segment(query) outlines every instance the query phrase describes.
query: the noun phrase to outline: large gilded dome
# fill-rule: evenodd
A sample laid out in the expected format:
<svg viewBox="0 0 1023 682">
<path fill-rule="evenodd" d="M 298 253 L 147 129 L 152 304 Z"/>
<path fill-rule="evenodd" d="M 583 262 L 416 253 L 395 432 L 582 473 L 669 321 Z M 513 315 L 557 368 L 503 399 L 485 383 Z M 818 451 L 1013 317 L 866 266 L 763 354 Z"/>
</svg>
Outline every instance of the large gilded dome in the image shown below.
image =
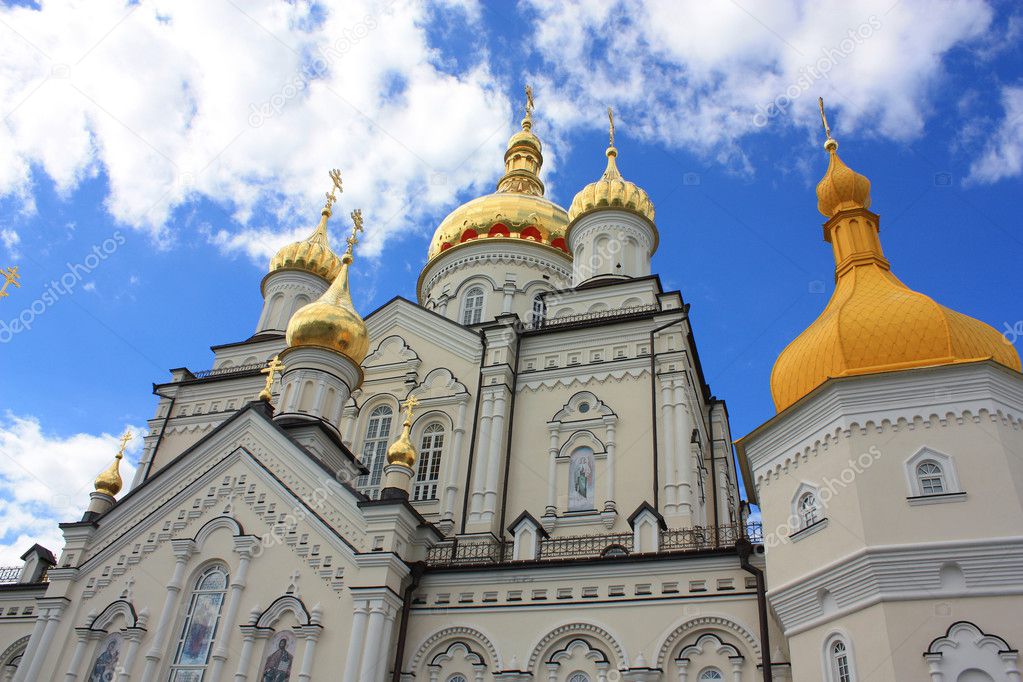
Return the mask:
<svg viewBox="0 0 1023 682">
<path fill-rule="evenodd" d="M 538 175 L 542 164 L 542 143 L 532 131 L 531 96 L 529 92 L 530 100 L 520 130 L 511 136 L 504 157 L 506 169 L 494 193 L 474 199 L 458 207 L 443 220 L 435 232 L 428 251 L 428 262 L 445 251 L 466 243 L 484 239 L 524 239 L 568 253 L 565 235 L 568 219 L 566 211 L 544 197 L 544 186 Z"/>
<path fill-rule="evenodd" d="M 837 155 L 837 143 L 829 138 L 826 148 L 830 155 L 829 167 L 817 189 L 819 210 L 830 219 L 824 226 L 825 240 L 832 244 L 836 263 L 836 288 L 822 315 L 782 351 L 771 374 L 771 391 L 779 413 L 831 378 L 859 375 L 921 367 L 992 360 L 1018 372 L 1021 367 L 1019 355 L 996 329 L 978 320 L 940 305 L 924 294 L 909 289 L 892 272 L 882 252 L 878 232 L 878 216 L 869 211 L 869 180 L 847 167 Z"/>
</svg>

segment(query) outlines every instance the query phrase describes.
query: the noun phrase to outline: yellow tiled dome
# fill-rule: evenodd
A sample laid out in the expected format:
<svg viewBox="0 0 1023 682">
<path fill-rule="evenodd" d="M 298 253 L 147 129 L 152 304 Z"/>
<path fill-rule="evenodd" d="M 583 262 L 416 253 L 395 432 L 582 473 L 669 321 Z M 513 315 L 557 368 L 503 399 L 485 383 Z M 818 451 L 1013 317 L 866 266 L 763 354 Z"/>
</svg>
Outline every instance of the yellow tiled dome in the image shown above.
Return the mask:
<svg viewBox="0 0 1023 682">
<path fill-rule="evenodd" d="M 817 190 L 820 211 L 831 219 L 824 225 L 825 239 L 833 246 L 836 263 L 836 290 L 818 319 L 784 349 L 774 366 L 771 377 L 771 390 L 777 410 L 781 412 L 830 378 L 991 359 L 1018 372 L 1022 365 L 1014 348 L 991 326 L 940 305 L 925 295 L 910 289 L 891 273 L 878 239 L 878 217 L 869 211 L 869 180 L 846 167 L 837 154 L 837 143 L 830 139 L 827 148 L 831 156 L 829 167 Z"/>
<path fill-rule="evenodd" d="M 329 245 L 326 228 L 327 220 L 330 216 L 330 208 L 324 208 L 321 215 L 321 221 L 312 234 L 306 239 L 286 245 L 280 249 L 270 261 L 269 269 L 270 273 L 280 270 L 302 270 L 319 276 L 329 282 L 336 278 L 341 268 L 341 260 L 333 251 Z"/>
<path fill-rule="evenodd" d="M 569 221 L 573 221 L 579 216 L 594 210 L 604 208 L 618 208 L 639 214 L 652 223 L 655 215 L 654 206 L 646 191 L 630 181 L 624 179 L 616 165 L 617 149 L 613 146 L 609 146 L 606 152 L 608 160 L 606 169 L 601 178 L 587 185 L 575 195 L 568 212 Z"/>
</svg>

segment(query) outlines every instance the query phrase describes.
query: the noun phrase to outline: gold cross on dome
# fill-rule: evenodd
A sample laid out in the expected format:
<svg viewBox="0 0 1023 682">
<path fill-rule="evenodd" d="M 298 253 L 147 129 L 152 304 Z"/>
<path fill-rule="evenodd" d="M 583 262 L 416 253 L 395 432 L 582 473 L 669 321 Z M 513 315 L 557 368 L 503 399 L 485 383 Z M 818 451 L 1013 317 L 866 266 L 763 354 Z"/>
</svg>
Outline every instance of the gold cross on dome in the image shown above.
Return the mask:
<svg viewBox="0 0 1023 682">
<path fill-rule="evenodd" d="M 127 444 L 133 437 L 133 434 L 130 429 L 125 431 L 125 432 L 120 439 L 120 447 L 118 452 L 116 456 L 119 459 L 123 457 Z"/>
<path fill-rule="evenodd" d="M 609 146 L 614 148 L 615 142 L 615 127 L 613 110 L 610 106 L 607 108 L 607 112 L 609 120 Z"/>
<path fill-rule="evenodd" d="M 414 408 L 418 405 L 419 401 L 414 395 L 410 395 L 407 399 L 402 405 L 402 407 L 406 412 L 406 421 L 411 422 L 413 414 Z"/>
<path fill-rule="evenodd" d="M 5 269 L 0 269 L 0 273 L 4 276 L 5 280 L 0 289 L 0 298 L 6 297 L 10 296 L 6 291 L 9 285 L 13 285 L 18 288 L 20 288 L 20 284 L 18 281 L 20 277 L 18 273 L 18 266 L 12 266 Z"/>
<path fill-rule="evenodd" d="M 329 174 L 333 184 L 332 189 L 326 193 L 326 200 L 325 210 L 329 213 L 337 199 L 336 193 L 340 192 L 343 193 L 341 173 L 339 169 L 330 169 Z"/>
<path fill-rule="evenodd" d="M 831 131 L 826 116 L 824 106 L 823 98 L 819 96 L 818 101 L 820 114 L 823 126 L 828 140 L 832 139 Z"/>
<path fill-rule="evenodd" d="M 346 242 L 348 244 L 347 253 L 352 254 L 355 246 L 358 242 L 358 233 L 364 231 L 361 209 L 356 209 L 351 212 L 351 217 L 353 221 L 353 226 L 351 234 L 347 239 Z"/>
<path fill-rule="evenodd" d="M 271 389 L 277 372 L 285 370 L 285 366 L 279 360 L 279 355 L 275 355 L 268 363 L 266 367 L 259 371 L 267 375 L 265 385 L 258 397 L 262 401 L 270 402 L 272 397 Z"/>
<path fill-rule="evenodd" d="M 525 88 L 526 101 L 525 112 L 527 118 L 531 118 L 532 114 L 534 110 L 535 106 L 533 98 L 533 91 L 530 85 L 526 85 Z"/>
</svg>

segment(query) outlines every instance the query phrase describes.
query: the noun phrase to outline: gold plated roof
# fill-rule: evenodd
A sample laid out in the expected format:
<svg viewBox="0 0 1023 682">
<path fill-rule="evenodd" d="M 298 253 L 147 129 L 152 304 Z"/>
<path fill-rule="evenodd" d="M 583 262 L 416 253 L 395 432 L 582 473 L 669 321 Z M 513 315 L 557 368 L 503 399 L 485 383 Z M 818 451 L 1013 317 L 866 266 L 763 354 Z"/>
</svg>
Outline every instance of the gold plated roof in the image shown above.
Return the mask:
<svg viewBox="0 0 1023 682">
<path fill-rule="evenodd" d="M 412 422 L 413 410 L 418 401 L 411 395 L 404 405 L 405 415 L 402 432 L 398 439 L 388 447 L 387 460 L 388 464 L 397 464 L 413 470 L 417 457 L 417 453 L 410 439 L 410 433 Z"/>
<path fill-rule="evenodd" d="M 349 289 L 349 267 L 353 260 L 353 249 L 357 241 L 356 234 L 362 230 L 361 213 L 357 210 L 352 213 L 354 224 L 352 236 L 348 240 L 348 248 L 342 257 L 339 272 L 326 292 L 318 299 L 302 307 L 292 316 L 286 331 L 286 341 L 289 348 L 300 347 L 321 347 L 337 352 L 359 365 L 368 353 L 369 345 L 368 332 L 364 321 L 354 308 Z"/>
<path fill-rule="evenodd" d="M 123 482 L 119 472 L 119 465 L 128 442 L 132 436 L 131 432 L 127 431 L 121 438 L 121 444 L 119 450 L 115 456 L 114 460 L 94 481 L 94 490 L 112 497 L 116 496 L 123 487 Z"/>
<path fill-rule="evenodd" d="M 837 155 L 837 143 L 829 137 L 825 147 L 830 155 L 829 167 L 817 190 L 819 211 L 830 219 L 824 226 L 825 238 L 833 247 L 836 264 L 836 288 L 822 315 L 782 351 L 771 373 L 771 390 L 777 410 L 781 412 L 830 378 L 866 374 L 920 367 L 992 360 L 1018 372 L 1021 366 L 1018 354 L 996 329 L 980 321 L 940 305 L 922 293 L 911 290 L 893 274 L 883 254 L 878 234 L 878 216 L 869 211 L 869 180 L 848 168 Z"/>
<path fill-rule="evenodd" d="M 616 164 L 617 150 L 614 144 L 614 121 L 612 109 L 608 108 L 609 125 L 609 145 L 606 151 L 607 165 L 602 177 L 596 181 L 587 185 L 575 195 L 568 212 L 569 221 L 572 222 L 582 215 L 601 208 L 617 208 L 637 213 L 653 223 L 655 215 L 654 206 L 647 193 L 634 183 L 624 179 Z"/>
<path fill-rule="evenodd" d="M 521 124 L 521 129 L 510 137 L 505 155 L 505 173 L 499 181 L 495 193 L 474 199 L 456 208 L 439 225 L 432 239 L 428 252 L 428 262 L 443 252 L 460 244 L 483 239 L 524 239 L 568 253 L 565 235 L 568 219 L 565 210 L 544 197 L 544 186 L 538 175 L 543 163 L 541 141 L 532 131 L 532 91 L 527 87 L 526 113 Z"/>
</svg>

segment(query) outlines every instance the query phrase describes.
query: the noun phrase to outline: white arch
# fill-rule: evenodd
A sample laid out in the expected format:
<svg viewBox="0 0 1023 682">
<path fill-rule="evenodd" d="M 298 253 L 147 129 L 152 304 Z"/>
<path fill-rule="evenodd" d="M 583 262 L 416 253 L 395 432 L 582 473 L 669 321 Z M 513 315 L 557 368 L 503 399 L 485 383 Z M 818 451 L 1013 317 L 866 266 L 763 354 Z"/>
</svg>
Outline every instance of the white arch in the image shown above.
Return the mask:
<svg viewBox="0 0 1023 682">
<path fill-rule="evenodd" d="M 410 662 L 409 669 L 414 672 L 419 669 L 424 659 L 428 654 L 431 658 L 460 639 L 465 639 L 478 645 L 489 657 L 489 668 L 493 670 L 501 670 L 503 667 L 496 648 L 493 644 L 491 638 L 479 630 L 466 626 L 452 626 L 438 631 L 426 638 L 416 651 Z"/>
<path fill-rule="evenodd" d="M 125 600 L 121 599 L 111 603 L 98 615 L 90 622 L 88 627 L 93 630 L 105 631 L 119 616 L 123 618 L 127 627 L 132 628 L 137 626 L 138 622 L 137 614 L 132 603 Z"/>
<path fill-rule="evenodd" d="M 293 595 L 285 595 L 276 599 L 257 619 L 256 626 L 262 628 L 272 628 L 285 613 L 293 613 L 301 625 L 308 625 L 311 621 L 309 613 L 302 601 Z"/>
<path fill-rule="evenodd" d="M 216 531 L 222 529 L 228 529 L 234 537 L 240 536 L 244 534 L 241 526 L 237 520 L 229 516 L 219 516 L 210 520 L 200 528 L 193 539 L 198 549 L 202 549 L 207 539 Z"/>
<path fill-rule="evenodd" d="M 753 658 L 759 659 L 761 652 L 759 640 L 755 637 L 747 626 L 725 615 L 704 615 L 698 617 L 680 620 L 665 635 L 659 648 L 656 667 L 663 668 L 665 662 L 676 646 L 678 646 L 687 635 L 704 628 L 711 632 L 716 631 L 724 632 L 738 638 L 742 642 L 753 652 Z"/>
<path fill-rule="evenodd" d="M 534 671 L 540 659 L 550 647 L 563 639 L 578 635 L 588 636 L 607 646 L 610 652 L 617 660 L 611 663 L 620 668 L 625 668 L 629 666 L 628 657 L 620 642 L 619 638 L 612 634 L 604 627 L 593 623 L 573 622 L 564 624 L 555 628 L 542 637 L 533 648 L 530 656 L 527 670 Z"/>
</svg>

